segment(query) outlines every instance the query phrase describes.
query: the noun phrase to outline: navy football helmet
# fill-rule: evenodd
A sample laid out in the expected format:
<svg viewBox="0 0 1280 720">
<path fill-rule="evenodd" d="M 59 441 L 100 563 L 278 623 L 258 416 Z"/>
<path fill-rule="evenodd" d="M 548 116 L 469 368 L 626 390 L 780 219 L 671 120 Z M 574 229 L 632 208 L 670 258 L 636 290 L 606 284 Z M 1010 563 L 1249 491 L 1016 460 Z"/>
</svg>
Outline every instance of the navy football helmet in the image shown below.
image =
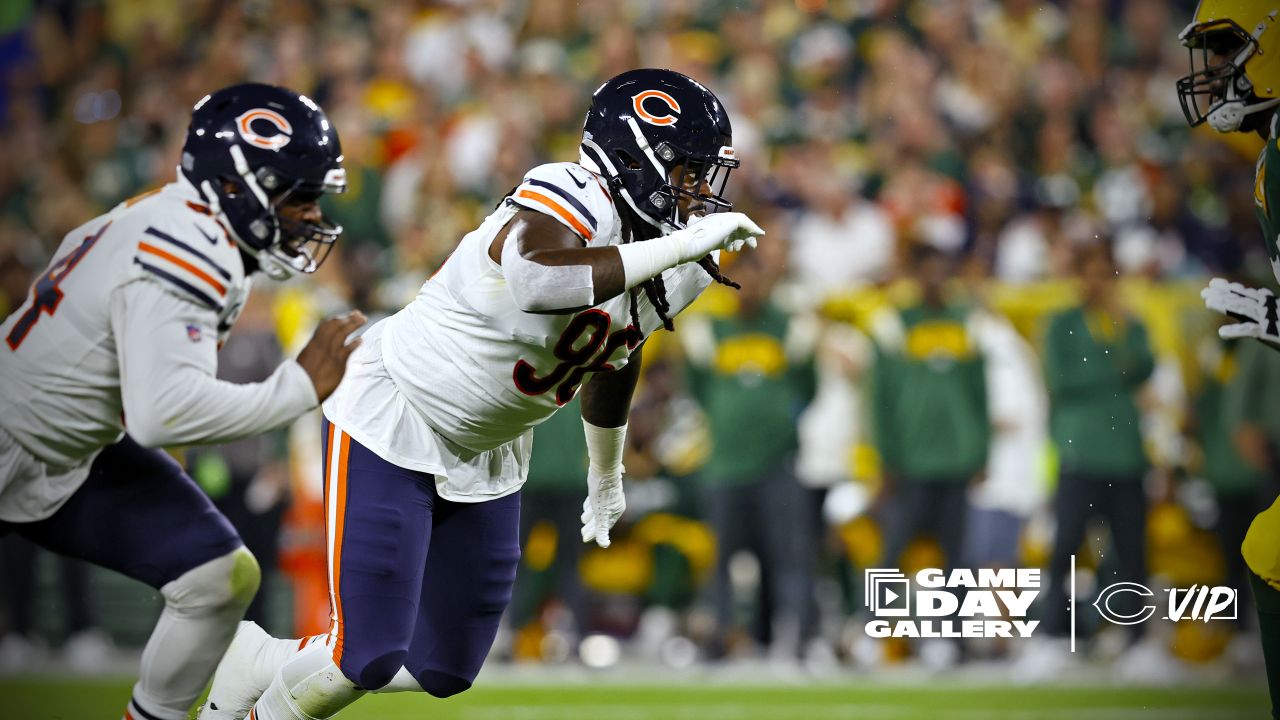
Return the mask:
<svg viewBox="0 0 1280 720">
<path fill-rule="evenodd" d="M 664 69 L 637 69 L 615 76 L 596 90 L 585 120 L 580 164 L 606 177 L 614 193 L 622 198 L 641 219 L 664 233 L 685 227 L 678 208 L 682 196 L 690 196 L 694 213 L 732 209 L 724 193 L 730 171 L 740 165 L 733 151 L 731 122 L 721 103 L 709 89 L 683 74 Z M 677 183 L 671 181 L 679 171 Z"/>
<path fill-rule="evenodd" d="M 194 107 L 179 170 L 194 184 L 228 226 L 240 247 L 270 278 L 285 279 L 295 273 L 313 273 L 324 261 L 343 228 L 323 218 L 318 222 L 295 220 L 278 212 L 283 204 L 314 201 L 324 194 L 345 192 L 346 179 L 339 137 L 322 110 L 308 97 L 284 88 L 262 84 L 248 83 L 227 87 L 201 99 Z"/>
</svg>

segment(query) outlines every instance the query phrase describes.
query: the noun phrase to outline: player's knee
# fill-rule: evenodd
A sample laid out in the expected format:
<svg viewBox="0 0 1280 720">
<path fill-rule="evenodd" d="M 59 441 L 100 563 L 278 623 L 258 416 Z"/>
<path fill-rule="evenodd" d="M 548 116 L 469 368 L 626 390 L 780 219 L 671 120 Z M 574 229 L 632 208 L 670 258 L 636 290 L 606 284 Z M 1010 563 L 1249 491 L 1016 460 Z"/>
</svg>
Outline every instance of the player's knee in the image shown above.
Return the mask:
<svg viewBox="0 0 1280 720">
<path fill-rule="evenodd" d="M 403 664 L 408 650 L 399 649 L 377 655 L 373 657 L 357 659 L 350 656 L 344 657 L 341 666 L 342 673 L 351 681 L 361 688 L 368 690 L 377 690 L 389 684 Z"/>
<path fill-rule="evenodd" d="M 255 557 L 247 548 L 241 547 L 231 554 L 233 560 L 228 584 L 229 592 L 228 602 L 247 607 L 256 595 L 260 587 L 262 577 L 260 567 Z"/>
<path fill-rule="evenodd" d="M 261 579 L 261 572 L 255 557 L 243 546 L 227 554 L 196 567 L 162 587 L 161 591 L 169 606 L 181 612 L 200 614 L 225 612 L 239 618 L 252 600 L 258 589 Z"/>
<path fill-rule="evenodd" d="M 439 698 L 446 698 L 465 691 L 471 687 L 471 681 L 448 673 L 432 670 L 422 670 L 417 674 L 416 679 L 425 692 Z"/>
</svg>

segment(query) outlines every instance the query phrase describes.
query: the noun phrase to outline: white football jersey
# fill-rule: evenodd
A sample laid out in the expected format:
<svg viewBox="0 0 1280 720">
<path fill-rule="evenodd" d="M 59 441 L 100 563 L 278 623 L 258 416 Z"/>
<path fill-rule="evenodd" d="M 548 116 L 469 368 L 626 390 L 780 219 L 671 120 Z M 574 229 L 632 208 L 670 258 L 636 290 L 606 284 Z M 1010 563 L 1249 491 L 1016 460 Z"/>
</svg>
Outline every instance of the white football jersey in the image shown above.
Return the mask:
<svg viewBox="0 0 1280 720">
<path fill-rule="evenodd" d="M 662 324 L 643 291 L 638 291 L 641 328 L 633 327 L 629 292 L 573 314 L 538 314 L 521 311 L 505 281 L 502 268 L 488 256 L 493 239 L 521 208 L 553 216 L 593 248 L 622 243 L 622 222 L 602 179 L 576 163 L 554 163 L 533 168 L 510 196 L 475 230 L 465 236 L 441 269 L 423 285 L 415 301 L 371 330 L 338 391 L 324 406 L 328 418 L 389 462 L 437 475 L 438 491 L 448 499 L 476 502 L 514 492 L 526 480 L 531 430 L 572 399 L 591 373 L 624 367 L 633 348 Z M 685 264 L 663 273 L 671 317 L 687 307 L 711 281 L 706 272 L 695 264 Z"/>
<path fill-rule="evenodd" d="M 159 281 L 174 292 L 217 312 L 217 332 L 224 336 L 236 319 L 249 290 L 238 248 L 188 182 L 179 181 L 124 203 L 72 231 L 65 237 L 48 269 L 40 275 L 26 301 L 0 325 L 5 345 L 0 347 L 0 425 L 39 460 L 53 467 L 78 467 L 104 446 L 116 442 L 125 432 L 118 351 L 112 331 L 110 311 L 114 290 L 143 277 Z M 195 326 L 190 332 L 206 332 Z"/>
</svg>

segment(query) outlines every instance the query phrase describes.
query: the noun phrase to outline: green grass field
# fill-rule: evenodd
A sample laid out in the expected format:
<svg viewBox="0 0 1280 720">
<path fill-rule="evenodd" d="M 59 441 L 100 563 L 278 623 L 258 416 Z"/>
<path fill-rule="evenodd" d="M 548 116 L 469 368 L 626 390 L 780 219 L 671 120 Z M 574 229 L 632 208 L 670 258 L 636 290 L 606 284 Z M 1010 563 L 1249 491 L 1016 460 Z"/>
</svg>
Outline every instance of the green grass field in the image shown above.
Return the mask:
<svg viewBox="0 0 1280 720">
<path fill-rule="evenodd" d="M 339 716 L 343 720 L 728 720 L 951 720 L 1067 720 L 1132 720 L 1142 718 L 1184 720 L 1244 720 L 1266 718 L 1268 702 L 1263 692 L 1217 688 L 1136 689 L 1071 687 L 1033 688 L 964 687 L 954 685 L 888 686 L 865 683 L 849 685 L 783 686 L 689 686 L 586 685 L 578 684 L 481 687 L 445 701 L 411 693 L 365 697 Z M 115 720 L 130 694 L 128 682 L 61 681 L 0 679 L 0 718 L 7 720 Z"/>
</svg>

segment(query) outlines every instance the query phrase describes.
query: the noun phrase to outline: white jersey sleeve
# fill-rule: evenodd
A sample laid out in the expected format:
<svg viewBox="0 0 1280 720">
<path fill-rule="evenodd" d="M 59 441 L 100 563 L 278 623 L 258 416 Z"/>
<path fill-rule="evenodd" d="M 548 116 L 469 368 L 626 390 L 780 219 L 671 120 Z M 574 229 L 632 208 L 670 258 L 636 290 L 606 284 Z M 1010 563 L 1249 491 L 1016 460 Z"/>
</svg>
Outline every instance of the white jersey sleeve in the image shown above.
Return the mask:
<svg viewBox="0 0 1280 720">
<path fill-rule="evenodd" d="M 111 299 L 111 322 L 119 359 L 124 419 L 130 435 L 141 444 L 152 447 L 196 443 L 220 443 L 282 427 L 319 403 L 309 375 L 293 360 L 286 361 L 262 383 L 240 384 L 217 380 L 217 316 L 209 305 L 189 294 L 202 289 L 179 287 L 175 292 L 168 280 L 142 279 L 116 289 Z"/>
<path fill-rule="evenodd" d="M 508 198 L 509 202 L 549 215 L 576 233 L 586 243 L 593 246 L 604 245 L 615 233 L 615 215 L 613 201 L 600 177 L 576 163 L 551 163 L 535 167 L 526 174 L 521 183 Z"/>
</svg>

